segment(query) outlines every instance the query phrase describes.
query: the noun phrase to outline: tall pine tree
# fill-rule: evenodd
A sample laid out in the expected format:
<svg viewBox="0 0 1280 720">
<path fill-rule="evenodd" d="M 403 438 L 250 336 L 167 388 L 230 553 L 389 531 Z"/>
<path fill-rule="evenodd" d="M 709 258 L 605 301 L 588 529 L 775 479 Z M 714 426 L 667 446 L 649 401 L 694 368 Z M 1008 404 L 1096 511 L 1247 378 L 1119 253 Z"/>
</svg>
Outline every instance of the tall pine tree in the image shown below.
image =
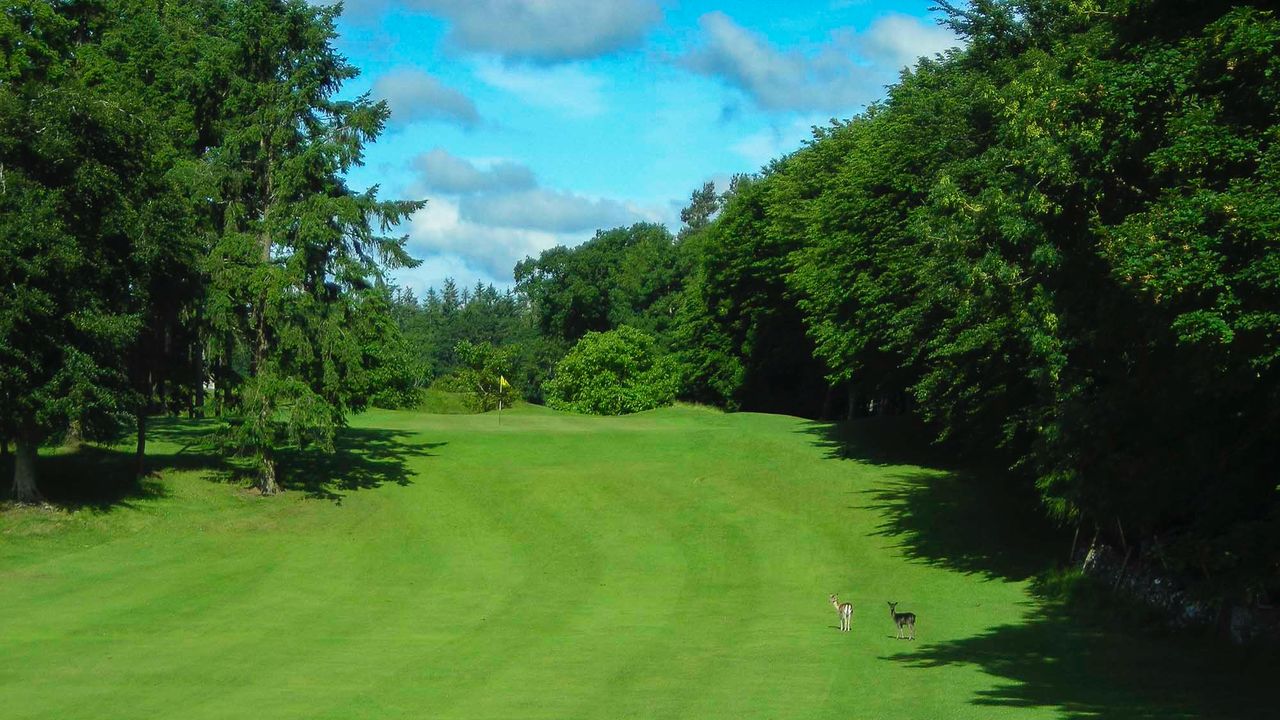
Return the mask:
<svg viewBox="0 0 1280 720">
<path fill-rule="evenodd" d="M 240 388 L 232 435 L 241 449 L 256 459 L 262 493 L 277 492 L 276 451 L 283 446 L 331 448 L 333 435 L 347 413 L 368 402 L 366 377 L 376 362 L 366 351 L 368 336 L 395 325 L 383 322 L 388 311 L 382 279 L 386 269 L 416 265 L 404 250 L 405 239 L 385 235 L 424 203 L 379 201 L 376 188 L 359 194 L 345 185 L 343 174 L 362 161 L 362 148 L 378 136 L 390 114 L 387 105 L 364 96 L 352 101 L 334 99 L 343 82 L 355 77 L 358 71 L 334 50 L 335 22 L 342 6 L 314 7 L 301 0 L 247 0 L 233 4 L 225 30 L 228 76 L 217 130 L 221 140 L 213 156 L 222 175 L 222 226 L 212 253 L 210 318 L 215 329 L 233 337 L 248 357 L 248 377 Z"/>
</svg>

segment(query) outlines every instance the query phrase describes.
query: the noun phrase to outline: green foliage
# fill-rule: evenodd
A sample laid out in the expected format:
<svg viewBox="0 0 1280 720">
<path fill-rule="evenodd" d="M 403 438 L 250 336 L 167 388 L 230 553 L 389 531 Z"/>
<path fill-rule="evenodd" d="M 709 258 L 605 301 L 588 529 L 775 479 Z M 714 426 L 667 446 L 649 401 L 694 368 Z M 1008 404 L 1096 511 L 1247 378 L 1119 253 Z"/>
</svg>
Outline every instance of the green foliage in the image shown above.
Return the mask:
<svg viewBox="0 0 1280 720">
<path fill-rule="evenodd" d="M 422 386 L 430 385 L 433 380 L 450 376 L 462 367 L 463 362 L 456 351 L 460 342 L 501 346 L 509 354 L 508 379 L 524 391 L 527 399 L 536 399 L 536 393 L 551 362 L 544 362 L 539 350 L 548 343 L 537 334 L 526 300 L 512 291 L 500 292 L 491 285 L 478 284 L 472 288 L 460 288 L 450 279 L 446 279 L 442 290 L 429 289 L 421 300 L 408 290 L 397 290 L 393 298 L 393 313 L 414 362 L 414 372 Z"/>
<path fill-rule="evenodd" d="M 363 380 L 368 387 L 355 395 L 368 399 L 368 404 L 385 409 L 410 409 L 418 406 L 423 399 L 428 371 L 424 361 L 414 352 L 409 340 L 402 332 L 396 320 L 392 300 L 384 293 L 380 291 L 368 295 L 366 302 L 377 306 L 368 308 L 360 316 L 364 324 L 351 329 L 362 332 Z M 347 382 L 356 382 L 356 373 L 352 373 Z"/>
<path fill-rule="evenodd" d="M 449 389 L 452 385 L 448 381 L 453 377 L 447 376 L 438 383 L 425 391 L 417 409 L 425 413 L 436 414 L 472 414 L 476 412 L 474 397 L 471 393 L 454 391 Z"/>
<path fill-rule="evenodd" d="M 768 403 L 768 388 L 821 376 L 854 398 L 901 397 L 955 450 L 1000 458 L 1036 487 L 1056 520 L 1100 528 L 1104 540 L 1158 546 L 1165 566 L 1186 573 L 1211 593 L 1256 597 L 1279 591 L 1280 503 L 1272 477 L 1280 450 L 1266 439 L 1280 430 L 1276 308 L 1280 307 L 1275 159 L 1280 89 L 1280 20 L 1260 3 L 1208 6 L 1169 2 L 1050 3 L 986 0 L 961 6 L 943 3 L 951 25 L 969 40 L 965 50 L 922 63 L 903 76 L 886 101 L 850 121 L 817 130 L 811 143 L 767 168 L 688 241 L 699 245 L 697 270 L 687 283 L 677 341 L 692 390 L 729 407 Z M 809 352 L 823 363 L 819 369 L 802 364 Z M 803 327 L 813 345 L 793 334 Z"/>
<path fill-rule="evenodd" d="M 1165 567 L 1194 577 L 1205 593 L 1254 598 L 1280 593 L 1280 502 L 1272 471 L 1280 459 L 1280 159 L 1280 20 L 1267 2 L 987 0 L 939 5 L 966 46 L 906 71 L 885 100 L 852 119 L 816 129 L 810 143 L 718 194 L 710 182 L 692 192 L 678 236 L 651 223 L 607 230 L 577 248 L 556 247 L 516 265 L 516 292 L 448 283 L 422 298 L 387 291 L 387 271 L 415 264 L 392 229 L 423 205 L 354 192 L 342 181 L 383 128 L 389 109 L 367 96 L 336 99 L 357 72 L 333 47 L 338 8 L 302 0 L 102 0 L 56 3 L 14 0 L 0 10 L 0 436 L 28 451 L 72 428 L 90 439 L 113 437 L 129 414 L 198 408 L 208 380 L 237 448 L 260 463 L 263 490 L 272 491 L 279 448 L 327 448 L 348 415 L 374 405 L 410 407 L 433 381 L 449 377 L 486 408 L 511 399 L 495 386 L 503 375 L 529 398 L 585 412 L 633 412 L 684 397 L 732 408 L 827 416 L 910 409 L 951 449 L 1001 461 L 1041 497 L 1052 518 L 1158 554 Z"/>
<path fill-rule="evenodd" d="M 722 207 L 722 198 L 717 194 L 714 182 L 708 180 L 702 187 L 695 190 L 691 193 L 690 204 L 680 212 L 680 218 L 684 226 L 681 230 L 679 237 L 683 239 L 705 228 Z"/>
<path fill-rule="evenodd" d="M 660 351 L 652 337 L 639 330 L 626 326 L 602 333 L 593 332 L 586 334 L 556 366 L 554 377 L 546 385 L 548 404 L 554 408 L 599 415 L 618 415 L 638 412 L 668 405 L 674 401 L 679 387 L 678 370 L 671 358 Z"/>
<path fill-rule="evenodd" d="M 59 436 L 73 425 L 83 439 L 112 438 L 137 403 L 125 359 L 141 331 L 152 299 L 139 291 L 164 264 L 162 234 L 172 228 L 163 218 L 168 189 L 162 171 L 148 160 L 163 147 L 152 116 L 128 111 L 119 86 L 133 87 L 127 73 L 98 63 L 92 53 L 80 53 L 81 35 L 97 29 L 93 13 L 81 17 L 68 5 L 20 0 L 0 8 L 0 239 L 0 432 L 28 449 Z M 15 487 L 19 499 L 34 499 L 34 486 Z"/>
<path fill-rule="evenodd" d="M 1027 571 L 1045 556 L 1026 547 L 1025 512 L 1008 512 L 996 487 L 948 477 L 878 434 L 848 461 L 814 448 L 832 427 L 796 418 L 679 407 L 624 418 L 592 418 L 522 406 L 497 426 L 494 417 L 373 412 L 353 417 L 333 456 L 305 458 L 306 484 L 343 501 L 340 508 L 299 493 L 257 503 L 191 469 L 221 460 L 199 446 L 202 423 L 157 421 L 153 462 L 165 471 L 145 485 L 150 491 L 106 512 L 11 510 L 0 516 L 0 631 L 6 654 L 0 685 L 6 716 L 88 720 L 135 717 L 139 708 L 183 708 L 182 716 L 268 719 L 385 716 L 420 717 L 427 707 L 457 718 L 527 717 L 605 720 L 662 715 L 709 720 L 760 718 L 939 720 L 1183 719 L 1264 720 L 1274 714 L 1275 657 L 1194 638 L 1148 638 L 1137 625 L 1096 625 L 1030 595 Z M 918 643 L 895 640 L 886 599 L 918 614 Z M 825 597 L 832 591 L 855 607 L 851 634 L 839 633 Z M 84 467 L 108 475 L 129 462 L 108 455 Z M 527 621 L 509 635 L 494 623 L 514 610 Z"/>
<path fill-rule="evenodd" d="M 328 402 L 303 382 L 292 378 L 260 373 L 248 381 L 241 389 L 239 410 L 230 425 L 227 435 L 232 447 L 251 454 L 263 466 L 268 466 L 275 452 L 287 448 L 305 449 L 311 447 L 331 452 L 333 448 L 333 439 L 342 419 Z"/>
<path fill-rule="evenodd" d="M 0 216 L 5 302 L 0 313 L 0 434 L 27 448 L 72 427 L 87 438 L 112 436 L 126 415 L 145 416 L 157 397 L 168 409 L 198 411 L 208 375 L 216 379 L 219 411 L 236 414 L 234 439 L 263 463 L 264 490 L 269 492 L 275 443 L 323 445 L 343 416 L 370 403 L 410 405 L 421 380 L 382 291 L 386 270 L 414 265 L 404 250 L 404 238 L 385 235 L 422 203 L 380 201 L 375 190 L 356 194 L 342 179 L 362 158 L 362 147 L 379 135 L 390 111 L 366 96 L 338 101 L 336 94 L 357 71 L 332 48 L 338 7 L 319 7 L 301 0 L 196 0 L 180 3 L 121 0 L 57 3 L 20 1 L 0 9 Z"/>
<path fill-rule="evenodd" d="M 600 332 L 627 324 L 663 338 L 671 327 L 682 277 L 680 250 L 671 234 L 662 226 L 642 223 L 627 227 L 598 232 L 592 240 L 574 248 L 557 247 L 543 252 L 537 259 L 529 258 L 517 264 L 515 274 L 518 290 L 528 298 L 542 335 L 568 346 L 590 332 Z"/>
<path fill-rule="evenodd" d="M 685 240 L 692 266 L 691 277 L 686 283 L 673 333 L 687 398 L 737 409 L 817 415 L 827 388 L 821 364 L 814 360 L 813 344 L 805 332 L 804 320 L 786 283 L 791 254 L 803 238 L 779 228 L 780 217 L 771 216 L 771 209 L 784 206 L 773 197 L 787 187 L 779 180 L 787 175 L 788 160 L 773 165 L 760 179 L 739 178 L 717 221 Z"/>
<path fill-rule="evenodd" d="M 476 408 L 482 412 L 498 408 L 500 404 L 509 408 L 518 394 L 507 378 L 512 364 L 510 350 L 496 347 L 489 343 L 474 343 L 465 340 L 459 342 L 455 349 L 460 365 L 454 374 L 457 380 L 457 387 L 463 388 L 470 393 Z"/>
<path fill-rule="evenodd" d="M 287 424 L 317 422 L 315 427 L 288 427 L 287 436 L 325 435 L 328 419 L 364 407 L 375 390 L 364 376 L 370 365 L 397 361 L 398 349 L 372 361 L 366 357 L 365 333 L 348 331 L 378 325 L 389 309 L 375 288 L 387 270 L 417 264 L 404 253 L 404 238 L 383 235 L 423 203 L 379 201 L 374 190 L 357 194 L 346 187 L 341 176 L 362 160 L 362 147 L 377 137 L 390 113 L 385 103 L 375 103 L 366 95 L 353 100 L 334 99 L 342 84 L 358 73 L 332 46 L 338 8 L 312 6 L 300 0 L 247 0 L 234 4 L 226 21 L 217 27 L 227 55 L 222 67 L 228 92 L 211 127 L 219 139 L 210 164 L 219 177 L 218 198 L 226 207 L 214 226 L 209 318 L 215 331 L 229 336 L 249 353 L 249 377 L 274 379 L 254 385 L 258 407 L 242 406 L 237 412 L 253 411 Z M 263 478 L 272 478 L 270 447 L 279 432 L 238 435 L 265 464 Z M 330 412 L 284 412 L 299 401 L 301 385 L 308 387 L 312 401 L 325 403 Z M 383 325 L 373 334 L 385 337 L 394 325 Z M 241 428 L 257 429 L 260 423 L 244 421 Z M 277 390 L 280 409 L 271 409 Z M 262 489 L 272 493 L 275 487 L 266 481 Z"/>
</svg>

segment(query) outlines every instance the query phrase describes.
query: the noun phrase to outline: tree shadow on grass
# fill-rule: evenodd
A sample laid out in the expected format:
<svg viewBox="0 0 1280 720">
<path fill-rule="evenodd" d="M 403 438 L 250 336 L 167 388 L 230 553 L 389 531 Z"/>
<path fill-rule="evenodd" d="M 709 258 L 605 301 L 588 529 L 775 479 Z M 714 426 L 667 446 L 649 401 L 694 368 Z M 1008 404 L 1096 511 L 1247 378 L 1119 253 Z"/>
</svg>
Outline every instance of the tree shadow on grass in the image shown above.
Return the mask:
<svg viewBox="0 0 1280 720">
<path fill-rule="evenodd" d="M 73 449 L 66 449 L 54 455 L 40 456 L 37 466 L 38 488 L 45 503 L 60 509 L 71 511 L 89 510 L 101 513 L 114 507 L 135 507 L 140 503 L 163 498 L 168 494 L 163 483 L 153 477 L 136 477 L 133 454 L 87 444 Z M 12 476 L 12 462 L 0 462 L 0 477 L 5 481 L 5 491 Z"/>
<path fill-rule="evenodd" d="M 414 473 L 409 466 L 412 459 L 435 456 L 431 451 L 444 446 L 444 442 L 412 443 L 414 433 L 386 429 L 345 427 L 339 430 L 334 441 L 334 453 L 327 453 L 314 449 L 289 449 L 278 452 L 276 459 L 279 486 L 288 491 L 300 491 L 311 497 L 340 503 L 348 492 L 378 488 L 388 484 L 403 486 L 412 484 Z M 220 471 L 215 480 L 251 483 L 257 470 L 248 459 L 224 456 L 225 452 L 219 448 L 217 421 L 174 421 L 157 423 L 150 434 L 154 439 L 179 448 L 176 455 L 191 454 L 205 457 L 211 453 L 219 457 Z"/>
<path fill-rule="evenodd" d="M 353 491 L 375 489 L 387 484 L 406 486 L 411 485 L 415 474 L 409 465 L 412 459 L 436 456 L 432 450 L 445 446 L 446 442 L 412 443 L 413 433 L 382 429 L 360 428 L 344 428 L 338 433 L 333 454 L 307 450 L 293 450 L 281 452 L 278 459 L 280 483 L 285 489 L 305 492 L 308 496 L 340 503 L 346 494 Z"/>
<path fill-rule="evenodd" d="M 230 475 L 216 449 L 201 446 L 197 440 L 205 423 L 164 418 L 151 420 L 148 436 L 149 443 L 145 463 L 146 475 L 137 476 L 135 452 L 131 444 L 105 445 L 86 443 L 41 454 L 37 464 L 37 485 L 44 502 L 56 508 L 71 511 L 87 510 L 104 512 L 115 507 L 135 507 L 140 503 L 167 497 L 168 490 L 157 474 L 170 471 L 207 471 Z M 6 492 L 12 475 L 12 458 L 0 463 L 0 478 Z M 160 449 L 153 441 L 168 433 L 180 448 L 177 452 Z"/>
<path fill-rule="evenodd" d="M 1051 605 L 1037 608 L 1023 624 L 998 626 L 974 637 L 948 642 L 922 645 L 911 651 L 883 658 L 923 670 L 954 665 L 972 665 L 1005 681 L 979 693 L 969 701 L 975 706 L 998 708 L 1054 708 L 1072 720 L 1165 720 L 1181 718 L 1221 718 L 1233 720 L 1259 720 L 1277 717 L 1272 692 L 1277 663 L 1271 653 L 1223 646 L 1197 638 L 1149 637 L 1101 629 L 1084 623 Z"/>
<path fill-rule="evenodd" d="M 813 442 L 827 451 L 828 457 L 835 459 L 849 459 L 878 466 L 892 466 L 909 465 L 943 470 L 960 468 L 954 455 L 933 442 L 933 432 L 925 425 L 909 415 L 862 418 L 840 422 L 828 422 L 812 421 L 805 424 L 801 431 L 812 438 Z"/>
<path fill-rule="evenodd" d="M 989 468 L 965 467 L 929 441 L 927 430 L 905 418 L 871 418 L 843 423 L 810 423 L 804 431 L 815 436 L 817 444 L 828 449 L 829 456 L 889 468 L 900 468 L 891 481 L 858 493 L 859 500 L 850 509 L 872 510 L 881 520 L 872 535 L 890 539 L 909 560 L 964 573 L 1017 581 L 1026 580 L 1051 565 L 1055 553 L 1066 558 L 1071 538 L 1053 529 L 1044 516 L 1033 486 L 1005 472 Z"/>
<path fill-rule="evenodd" d="M 1052 565 L 1055 551 L 1064 559 L 1069 551 L 1070 537 L 1055 531 L 1044 517 L 1033 494 L 1022 488 L 963 472 L 954 471 L 942 473 L 903 473 L 893 481 L 859 493 L 863 501 L 856 508 L 873 511 L 881 520 L 872 534 L 895 541 L 899 550 L 910 560 L 958 572 L 1014 581 L 1028 580 Z"/>
<path fill-rule="evenodd" d="M 1152 635 L 1148 629 L 1123 626 L 1118 620 L 1096 617 L 1046 599 L 1031 599 L 1027 618 L 1022 623 L 995 627 L 972 637 L 932 645 L 923 641 L 910 650 L 884 659 L 924 670 L 951 665 L 972 665 L 1001 680 L 969 700 L 973 705 L 996 708 L 1054 708 L 1071 719 L 1134 720 L 1212 717 L 1245 720 L 1277 717 L 1270 691 L 1277 668 L 1275 654 L 1229 647 L 1201 637 Z M 963 466 L 929 443 L 929 433 L 907 419 L 874 419 L 835 424 L 813 423 L 804 428 L 831 456 L 887 468 L 889 479 L 858 493 L 857 509 L 873 511 L 880 520 L 871 535 L 891 540 L 909 561 L 996 580 L 1026 581 L 1046 572 L 1067 558 L 1072 536 L 1053 529 L 1044 516 L 1031 483 L 999 470 Z"/>
<path fill-rule="evenodd" d="M 248 481 L 254 470 L 245 462 L 229 456 L 218 440 L 219 421 L 154 418 L 148 423 L 147 475 L 139 479 L 135 472 L 135 457 L 131 448 L 87 444 L 40 457 L 38 486 L 47 504 L 63 509 L 105 511 L 115 507 L 133 507 L 137 503 L 166 497 L 166 486 L 157 476 L 172 471 L 198 471 L 210 480 L 221 483 Z M 409 460 L 433 455 L 430 451 L 446 443 L 411 443 L 412 433 L 380 429 L 346 428 L 339 431 L 333 455 L 313 450 L 293 450 L 280 453 L 278 460 L 281 487 L 339 503 L 348 492 L 381 487 L 386 484 L 409 485 L 413 480 Z M 12 459 L 0 460 L 0 481 L 5 492 L 12 475 Z"/>
</svg>

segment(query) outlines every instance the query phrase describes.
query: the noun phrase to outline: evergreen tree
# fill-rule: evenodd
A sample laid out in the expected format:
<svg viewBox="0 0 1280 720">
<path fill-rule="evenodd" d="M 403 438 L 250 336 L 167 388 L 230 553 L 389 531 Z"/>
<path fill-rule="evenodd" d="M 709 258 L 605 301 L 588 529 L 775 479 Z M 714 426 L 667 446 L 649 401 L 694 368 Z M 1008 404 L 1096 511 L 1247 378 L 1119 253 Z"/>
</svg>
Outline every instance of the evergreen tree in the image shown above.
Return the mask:
<svg viewBox="0 0 1280 720">
<path fill-rule="evenodd" d="M 706 227 L 721 207 L 722 199 L 716 192 L 714 181 L 707 181 L 702 187 L 692 192 L 689 205 L 681 210 L 680 218 L 684 226 L 679 233 L 680 240 Z"/>
<path fill-rule="evenodd" d="M 86 439 L 116 437 L 122 419 L 135 405 L 124 358 L 140 330 L 146 309 L 131 291 L 145 278 L 158 228 L 153 196 L 155 174 L 148 160 L 157 149 L 149 123 L 123 106 L 110 85 L 95 82 L 102 69 L 88 44 L 96 38 L 99 7 L 17 0 L 0 9 L 0 238 L 0 283 L 6 290 L 0 298 L 0 435 L 15 441 L 14 497 L 20 501 L 37 501 L 36 455 L 38 447 L 73 427 Z"/>
<path fill-rule="evenodd" d="M 366 95 L 349 102 L 333 99 L 343 82 L 358 74 L 333 48 L 334 22 L 342 7 L 315 7 L 301 0 L 244 0 L 233 5 L 224 30 L 229 52 L 225 98 L 216 128 L 220 136 L 215 161 L 222 176 L 223 222 L 212 253 L 212 326 L 235 337 L 248 354 L 249 376 L 241 387 L 232 437 L 258 462 L 260 490 L 269 495 L 277 490 L 275 450 L 283 444 L 331 449 L 333 435 L 346 413 L 364 407 L 370 361 L 359 337 L 375 333 L 388 309 L 378 284 L 387 269 L 415 265 L 402 248 L 405 240 L 384 235 L 423 203 L 379 201 L 374 190 L 358 194 L 345 185 L 342 174 L 362 161 L 362 147 L 379 135 L 390 112 L 384 102 L 375 103 Z"/>
</svg>

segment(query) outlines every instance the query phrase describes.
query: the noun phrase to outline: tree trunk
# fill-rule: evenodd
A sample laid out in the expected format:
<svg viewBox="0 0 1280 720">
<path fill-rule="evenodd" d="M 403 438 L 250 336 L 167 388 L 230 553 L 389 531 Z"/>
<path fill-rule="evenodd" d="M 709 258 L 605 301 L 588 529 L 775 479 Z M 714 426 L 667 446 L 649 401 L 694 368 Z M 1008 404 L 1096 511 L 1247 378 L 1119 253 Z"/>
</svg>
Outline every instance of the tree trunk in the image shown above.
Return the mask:
<svg viewBox="0 0 1280 720">
<path fill-rule="evenodd" d="M 229 411 L 231 402 L 231 380 L 234 349 L 232 336 L 228 331 L 221 339 L 221 348 L 218 354 L 218 366 L 215 381 L 214 397 L 215 401 L 215 413 L 217 417 L 222 417 L 224 413 Z"/>
<path fill-rule="evenodd" d="M 135 469 L 136 477 L 140 479 L 146 476 L 145 452 L 146 446 L 147 416 L 144 408 L 137 413 L 137 432 L 135 456 Z"/>
<path fill-rule="evenodd" d="M 204 418 L 205 404 L 205 359 L 202 342 L 197 341 L 193 345 L 195 376 L 194 401 L 193 418 L 200 419 Z"/>
<path fill-rule="evenodd" d="M 37 444 L 27 440 L 16 440 L 15 445 L 15 452 L 13 498 L 20 503 L 40 503 L 43 498 L 38 492 L 36 483 L 37 477 L 36 463 L 37 455 Z"/>
<path fill-rule="evenodd" d="M 831 418 L 833 412 L 834 400 L 836 389 L 834 386 L 828 386 L 825 392 L 822 407 L 819 418 L 821 420 L 827 420 Z"/>
<path fill-rule="evenodd" d="M 279 487 L 277 483 L 275 462 L 268 451 L 263 454 L 260 470 L 258 487 L 262 495 L 276 495 L 279 491 Z"/>
<path fill-rule="evenodd" d="M 273 149 L 268 140 L 268 133 L 264 133 L 260 140 L 260 150 L 266 167 L 262 178 L 262 195 L 261 230 L 259 238 L 261 261 L 265 267 L 271 263 L 273 241 L 270 230 L 270 218 L 273 200 L 273 179 L 271 173 L 273 161 Z M 267 323 L 265 316 L 267 300 L 264 290 L 264 295 L 258 299 L 258 304 L 255 309 L 256 331 L 256 343 L 254 349 L 252 373 L 255 377 L 261 373 L 267 357 L 269 341 Z"/>
<path fill-rule="evenodd" d="M 1068 560 L 1068 564 L 1074 563 L 1082 521 L 1082 519 L 1077 524 L 1074 533 Z"/>
<path fill-rule="evenodd" d="M 81 421 L 77 417 L 69 422 L 65 444 L 72 447 L 77 447 L 83 444 L 83 433 Z"/>
</svg>

